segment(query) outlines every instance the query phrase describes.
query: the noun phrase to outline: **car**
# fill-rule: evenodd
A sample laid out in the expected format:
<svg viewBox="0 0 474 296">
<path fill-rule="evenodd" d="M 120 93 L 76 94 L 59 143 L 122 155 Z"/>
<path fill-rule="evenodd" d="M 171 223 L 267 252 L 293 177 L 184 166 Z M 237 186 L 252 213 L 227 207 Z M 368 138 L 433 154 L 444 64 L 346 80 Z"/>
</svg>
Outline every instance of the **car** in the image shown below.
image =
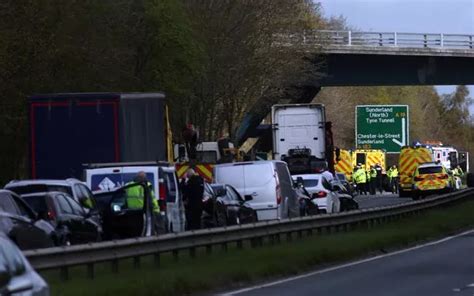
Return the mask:
<svg viewBox="0 0 474 296">
<path fill-rule="evenodd" d="M 181 232 L 185 230 L 185 220 L 184 205 L 181 194 L 179 190 L 179 185 L 175 167 L 166 162 L 124 162 L 122 163 L 111 163 L 89 164 L 84 171 L 86 182 L 94 194 L 106 191 L 114 190 L 132 182 L 139 172 L 144 172 L 153 190 L 153 194 L 158 201 L 160 208 L 160 212 L 167 231 L 172 232 Z"/>
<path fill-rule="evenodd" d="M 284 219 L 290 217 L 297 217 L 300 215 L 299 210 L 298 197 L 297 193 L 294 189 L 292 180 L 286 163 L 282 161 L 249 161 L 245 162 L 239 162 L 215 165 L 214 170 L 214 182 L 220 184 L 228 184 L 234 187 L 245 200 L 248 196 L 253 198 L 248 203 L 257 213 L 258 221 L 280 219 Z"/>
<path fill-rule="evenodd" d="M 102 226 L 92 217 L 90 213 L 68 194 L 61 192 L 45 192 L 43 193 L 35 193 L 22 195 L 21 197 L 31 208 L 37 212 L 39 218 L 50 222 L 55 228 L 58 233 L 62 233 L 62 237 L 64 237 L 64 244 L 68 245 L 100 241 L 102 236 Z"/>
<path fill-rule="evenodd" d="M 415 201 L 425 196 L 432 194 L 449 192 L 454 190 L 455 186 L 446 169 L 442 164 L 435 162 L 427 162 L 419 165 L 416 169 L 413 176 L 412 183 L 412 197 Z"/>
<path fill-rule="evenodd" d="M 334 190 L 330 182 L 321 174 L 304 174 L 302 175 L 294 175 L 292 176 L 295 182 L 298 182 L 298 180 L 302 180 L 304 187 L 310 195 L 313 203 L 317 204 L 320 213 L 333 213 L 340 212 L 340 206 L 339 195 L 337 191 L 332 191 Z"/>
<path fill-rule="evenodd" d="M 15 244 L 4 234 L 0 233 L 0 295 L 21 295 L 42 296 L 46 296 L 50 295 L 48 283 L 46 283 L 32 267 L 25 257 Z"/>
<path fill-rule="evenodd" d="M 251 200 L 251 197 L 247 196 L 247 200 L 244 200 L 234 187 L 227 184 L 213 184 L 205 183 L 205 189 L 203 201 L 203 226 L 222 226 L 243 224 L 250 223 L 258 222 L 256 211 L 247 202 Z"/>
<path fill-rule="evenodd" d="M 346 192 L 352 196 L 355 196 L 357 193 L 353 186 L 347 179 L 345 174 L 343 173 L 336 173 L 335 175 L 337 180 L 346 188 Z"/>
<path fill-rule="evenodd" d="M 61 243 L 61 239 L 51 224 L 44 220 L 38 218 L 36 213 L 15 193 L 7 190 L 0 190 L 0 231 L 6 234 L 21 250 L 44 248 L 52 247 Z"/>
<path fill-rule="evenodd" d="M 136 183 L 120 187 L 116 187 L 109 191 L 98 192 L 94 196 L 96 203 L 101 215 L 103 222 L 102 226 L 104 235 L 104 239 L 119 239 L 150 236 L 158 234 L 161 224 L 159 219 L 162 215 L 153 215 L 152 210 L 151 195 L 149 189 L 145 184 Z M 145 197 L 144 209 L 129 209 L 127 203 L 127 190 L 137 186 L 140 186 L 144 193 Z"/>
<path fill-rule="evenodd" d="M 313 197 L 309 193 L 304 186 L 304 184 L 303 179 L 300 177 L 295 179 L 297 180 L 294 182 L 294 186 L 296 191 L 298 195 L 298 199 L 300 208 L 300 216 L 305 216 L 316 215 L 320 213 L 318 206 L 316 203 L 312 202 Z"/>
<path fill-rule="evenodd" d="M 338 195 L 340 203 L 340 211 L 346 211 L 355 210 L 359 209 L 359 204 L 355 201 L 354 196 L 347 191 L 347 187 L 343 185 L 343 183 L 339 181 L 336 177 L 331 183 L 333 191 L 338 193 Z"/>
<path fill-rule="evenodd" d="M 4 188 L 14 192 L 21 196 L 25 194 L 49 192 L 63 192 L 67 194 L 82 205 L 93 210 L 95 209 L 95 204 L 89 205 L 87 202 L 94 201 L 92 192 L 87 185 L 79 180 L 72 178 L 62 180 L 43 179 L 33 180 L 14 180 L 8 183 Z"/>
</svg>

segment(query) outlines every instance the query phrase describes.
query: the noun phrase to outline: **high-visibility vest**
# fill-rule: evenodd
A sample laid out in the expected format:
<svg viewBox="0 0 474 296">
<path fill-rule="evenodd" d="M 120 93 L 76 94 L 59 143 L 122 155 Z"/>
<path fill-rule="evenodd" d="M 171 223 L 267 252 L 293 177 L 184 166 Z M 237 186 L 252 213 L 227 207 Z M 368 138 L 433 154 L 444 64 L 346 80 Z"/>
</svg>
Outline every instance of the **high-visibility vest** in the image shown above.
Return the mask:
<svg viewBox="0 0 474 296">
<path fill-rule="evenodd" d="M 138 185 L 139 183 L 134 182 L 130 182 L 125 185 L 137 184 L 137 186 L 132 186 L 126 189 L 126 196 L 127 194 L 126 200 L 128 208 L 137 210 L 138 209 L 143 209 L 144 205 L 144 196 L 145 198 L 143 187 L 144 186 Z M 158 203 L 154 195 L 154 193 L 151 187 L 151 183 L 148 182 L 147 185 L 150 189 L 151 198 L 152 200 L 153 212 L 159 213 L 160 211 Z"/>
<path fill-rule="evenodd" d="M 355 182 L 358 183 L 366 183 L 367 179 L 365 170 L 361 168 L 362 169 L 357 170 L 355 174 Z"/>
<path fill-rule="evenodd" d="M 377 176 L 377 170 L 374 168 L 372 168 L 370 172 L 371 179 L 372 178 L 376 178 Z"/>
</svg>

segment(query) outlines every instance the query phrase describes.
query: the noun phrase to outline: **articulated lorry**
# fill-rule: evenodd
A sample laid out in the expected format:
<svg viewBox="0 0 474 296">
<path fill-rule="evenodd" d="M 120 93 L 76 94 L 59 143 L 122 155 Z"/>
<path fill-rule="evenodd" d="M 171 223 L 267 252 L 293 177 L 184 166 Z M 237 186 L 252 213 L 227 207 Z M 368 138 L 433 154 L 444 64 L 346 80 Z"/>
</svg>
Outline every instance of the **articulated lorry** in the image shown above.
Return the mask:
<svg viewBox="0 0 474 296">
<path fill-rule="evenodd" d="M 71 177 L 82 179 L 83 175 L 84 164 L 99 163 L 150 161 L 172 161 L 172 138 L 165 97 L 164 93 L 69 93 L 65 94 L 49 94 L 32 96 L 28 99 L 30 130 L 30 177 L 34 179 L 40 178 L 49 179 L 63 179 Z"/>
<path fill-rule="evenodd" d="M 277 160 L 282 160 L 288 163 L 289 170 L 293 174 L 297 174 L 314 173 L 323 166 L 327 165 L 330 171 L 334 173 L 333 143 L 330 123 L 326 123 L 325 110 L 324 105 L 318 104 L 281 104 L 272 106 L 273 144 L 273 158 Z"/>
</svg>

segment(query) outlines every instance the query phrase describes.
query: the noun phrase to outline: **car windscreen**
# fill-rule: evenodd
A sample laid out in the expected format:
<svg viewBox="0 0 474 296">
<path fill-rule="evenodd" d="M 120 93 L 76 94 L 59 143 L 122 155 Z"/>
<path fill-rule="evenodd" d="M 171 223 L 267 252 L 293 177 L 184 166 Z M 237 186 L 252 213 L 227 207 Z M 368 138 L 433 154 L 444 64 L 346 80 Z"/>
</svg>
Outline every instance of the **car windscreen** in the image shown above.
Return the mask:
<svg viewBox="0 0 474 296">
<path fill-rule="evenodd" d="M 346 179 L 345 180 L 345 175 L 343 174 L 336 174 L 337 178 L 341 181 L 345 181 Z"/>
<path fill-rule="evenodd" d="M 71 188 L 72 187 L 60 185 L 37 184 L 31 184 L 29 185 L 8 187 L 8 189 L 18 194 L 18 195 L 22 195 L 34 193 L 49 192 L 61 192 L 66 193 L 72 196 L 73 194 Z"/>
<path fill-rule="evenodd" d="M 418 169 L 419 174 L 429 174 L 442 173 L 443 171 L 442 167 L 440 166 L 434 166 L 432 167 L 423 167 Z"/>
<path fill-rule="evenodd" d="M 44 213 L 48 211 L 48 207 L 46 201 L 46 197 L 44 196 L 25 196 L 21 198 L 32 208 L 32 209 L 38 213 Z"/>
<path fill-rule="evenodd" d="M 307 188 L 317 187 L 319 182 L 319 180 L 317 179 L 304 179 L 303 182 L 304 187 Z"/>
</svg>

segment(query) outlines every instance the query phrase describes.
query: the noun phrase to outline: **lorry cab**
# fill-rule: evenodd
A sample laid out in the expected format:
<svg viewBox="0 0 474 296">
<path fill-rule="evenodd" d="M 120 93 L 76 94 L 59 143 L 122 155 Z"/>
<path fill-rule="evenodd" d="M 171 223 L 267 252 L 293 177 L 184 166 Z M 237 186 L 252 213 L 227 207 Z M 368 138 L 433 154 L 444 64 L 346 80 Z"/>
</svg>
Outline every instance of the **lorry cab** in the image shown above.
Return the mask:
<svg viewBox="0 0 474 296">
<path fill-rule="evenodd" d="M 139 172 L 145 172 L 147 178 L 151 185 L 154 195 L 160 206 L 160 212 L 166 215 L 167 227 L 169 231 L 178 232 L 184 231 L 185 222 L 184 207 L 179 189 L 178 178 L 177 179 L 175 168 L 166 162 L 138 162 L 134 163 L 121 163 L 95 164 L 87 165 L 84 173 L 86 182 L 95 194 L 96 193 L 107 191 L 113 191 L 132 182 Z"/>
</svg>

